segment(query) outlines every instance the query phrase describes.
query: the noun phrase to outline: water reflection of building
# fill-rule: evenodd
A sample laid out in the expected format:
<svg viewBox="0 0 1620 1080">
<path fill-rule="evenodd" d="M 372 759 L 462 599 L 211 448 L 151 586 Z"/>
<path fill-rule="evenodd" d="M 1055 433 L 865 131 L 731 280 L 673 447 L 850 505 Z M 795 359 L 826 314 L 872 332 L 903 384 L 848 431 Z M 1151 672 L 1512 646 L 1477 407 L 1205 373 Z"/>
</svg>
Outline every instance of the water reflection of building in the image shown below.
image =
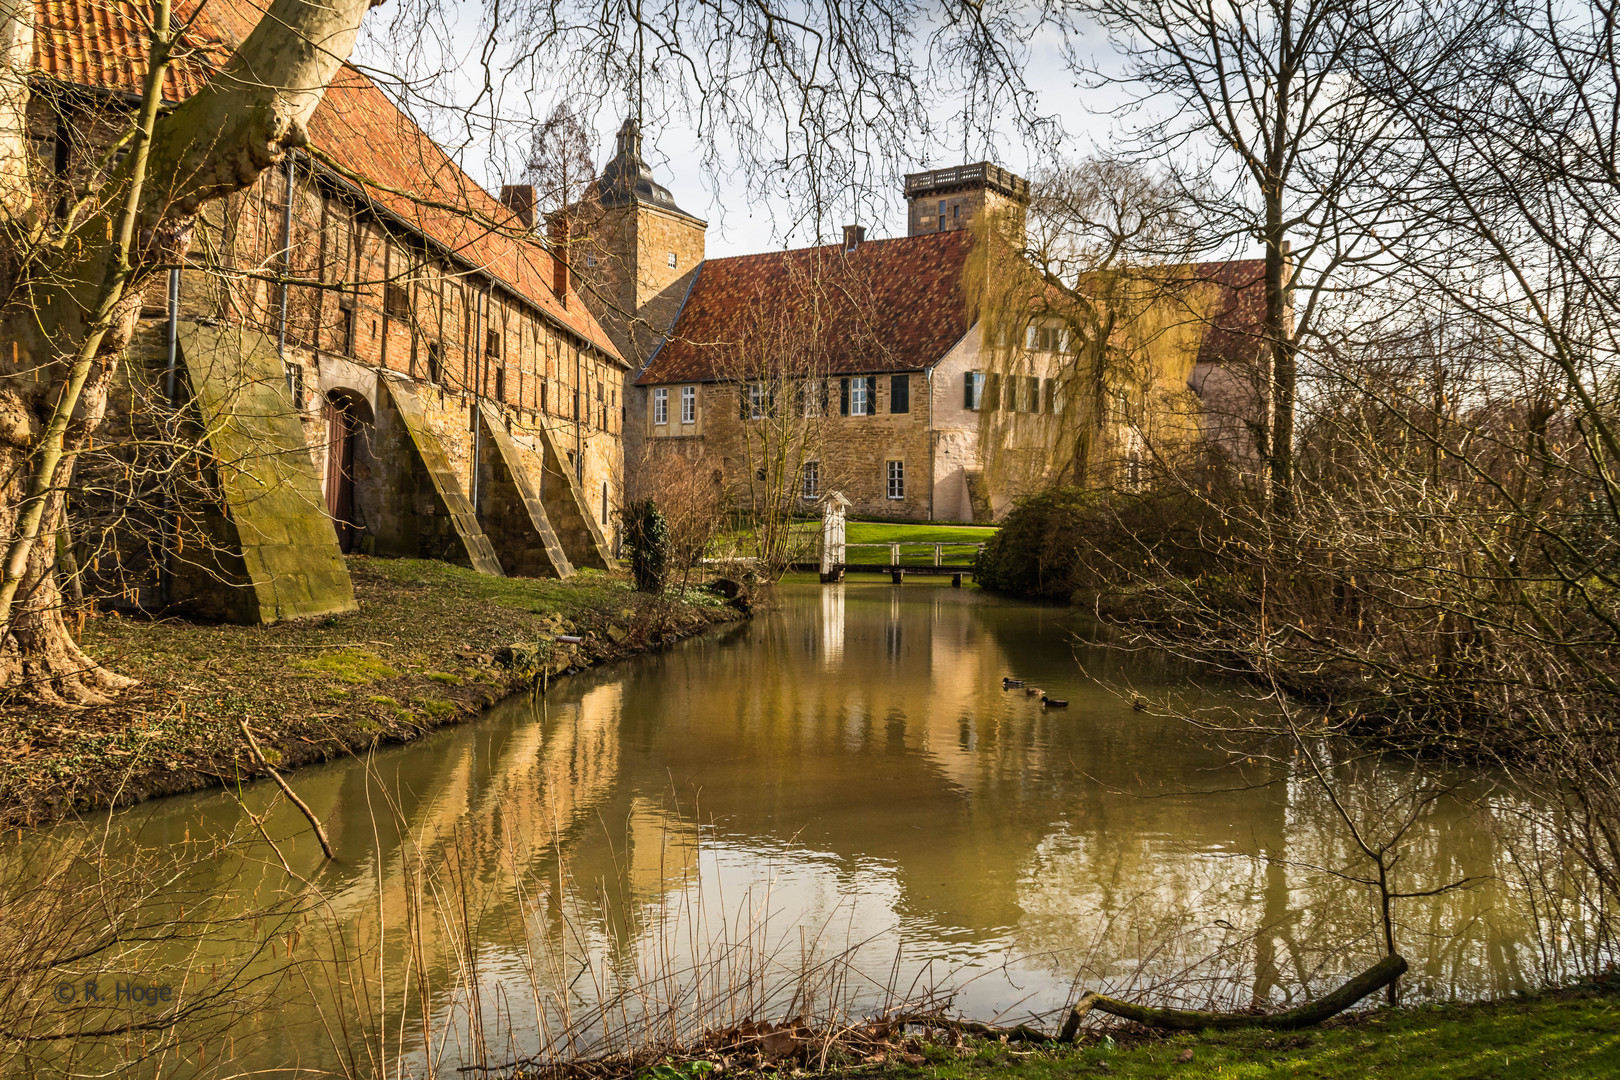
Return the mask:
<svg viewBox="0 0 1620 1080">
<path fill-rule="evenodd" d="M 479 971 L 492 980 L 522 972 L 525 935 L 576 965 L 586 952 L 626 979 L 657 957 L 648 942 L 690 915 L 696 879 L 733 890 L 775 873 L 780 891 L 771 908 L 825 929 L 842 903 L 840 935 L 904 940 L 913 955 L 978 957 L 992 969 L 1010 953 L 1032 955 L 1023 968 L 1044 994 L 1062 996 L 1071 978 L 1123 980 L 1148 956 L 1147 978 L 1160 976 L 1251 933 L 1256 940 L 1226 959 L 1246 995 L 1268 1000 L 1361 962 L 1354 936 L 1369 926 L 1367 895 L 1308 866 L 1354 866 L 1355 855 L 1317 788 L 1299 782 L 1244 789 L 1186 726 L 1145 715 L 1076 676 L 1076 652 L 1043 610 L 988 603 L 947 587 L 853 585 L 787 594 L 783 609 L 739 631 L 740 645 L 709 638 L 556 688 L 548 701 L 511 701 L 488 723 L 380 757 L 378 769 L 406 827 L 377 829 L 368 810 L 384 801 L 357 769 L 305 773 L 298 786 L 326 822 L 346 861 L 322 871 L 309 843 L 293 849 L 300 872 L 324 874 L 353 940 L 371 945 L 393 934 L 383 952 L 406 969 L 398 937 L 412 922 L 413 850 L 427 867 L 461 867 L 452 884 L 476 901 Z M 1512 986 L 1518 930 L 1499 929 L 1448 939 L 1449 930 L 1497 917 L 1488 890 L 1405 904 L 1415 985 L 1470 979 L 1483 992 Z M 1492 872 L 1504 859 L 1497 840 L 1455 813 L 1425 825 L 1408 856 L 1420 887 L 1465 872 Z M 999 686 L 1006 673 L 1058 690 L 1074 704 L 1061 713 Z M 455 957 L 457 916 L 419 929 L 428 955 Z M 428 975 L 434 988 L 453 987 L 458 973 L 445 958 Z M 545 993 L 565 993 L 569 979 L 548 968 L 539 974 Z M 287 810 L 272 822 L 280 836 L 304 830 Z M 1189 798 L 1166 793 L 1215 787 L 1232 790 Z M 1358 783 L 1370 806 L 1381 796 L 1375 784 Z"/>
</svg>

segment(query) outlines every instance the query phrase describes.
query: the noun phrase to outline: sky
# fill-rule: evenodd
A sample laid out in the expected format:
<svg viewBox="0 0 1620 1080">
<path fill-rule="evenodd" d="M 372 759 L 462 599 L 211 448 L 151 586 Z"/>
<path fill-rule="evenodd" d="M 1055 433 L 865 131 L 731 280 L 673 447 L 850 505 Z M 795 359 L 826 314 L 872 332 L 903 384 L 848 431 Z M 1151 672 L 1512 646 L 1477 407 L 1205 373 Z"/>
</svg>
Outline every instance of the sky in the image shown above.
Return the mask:
<svg viewBox="0 0 1620 1080">
<path fill-rule="evenodd" d="M 560 96 L 567 94 L 595 131 L 594 163 L 599 169 L 613 154 L 614 136 L 627 107 L 564 76 L 544 86 L 514 71 L 500 44 L 490 48 L 487 15 L 476 6 L 440 5 L 431 9 L 432 23 L 415 22 L 407 31 L 374 13 L 355 55 L 470 174 L 492 192 L 517 179 L 518 157 L 532 124 L 543 120 Z M 645 124 L 644 154 L 655 175 L 682 208 L 708 221 L 707 254 L 714 258 L 816 243 L 812 229 L 795 216 L 799 207 L 786 194 L 752 191 L 727 147 L 705 144 L 693 127 L 677 116 Z M 1022 77 L 1036 94 L 1036 111 L 1059 118 L 1063 131 L 1057 151 L 1073 158 L 1106 150 L 1120 125 L 1107 109 L 1120 103 L 1119 92 L 1088 89 L 1066 67 L 1058 35 L 1044 31 L 1025 43 Z M 991 144 L 910 151 L 903 172 L 944 167 L 986 159 L 1027 177 L 1037 165 L 1038 153 L 999 117 L 992 125 Z M 907 214 L 897 178 L 886 177 L 844 194 L 861 205 L 858 222 L 827 222 L 822 227 L 829 240 L 843 223 L 863 224 L 872 239 L 904 234 Z M 1080 45 L 1105 61 L 1111 56 L 1100 33 Z M 954 110 L 945 103 L 933 114 L 942 131 L 950 131 Z"/>
</svg>

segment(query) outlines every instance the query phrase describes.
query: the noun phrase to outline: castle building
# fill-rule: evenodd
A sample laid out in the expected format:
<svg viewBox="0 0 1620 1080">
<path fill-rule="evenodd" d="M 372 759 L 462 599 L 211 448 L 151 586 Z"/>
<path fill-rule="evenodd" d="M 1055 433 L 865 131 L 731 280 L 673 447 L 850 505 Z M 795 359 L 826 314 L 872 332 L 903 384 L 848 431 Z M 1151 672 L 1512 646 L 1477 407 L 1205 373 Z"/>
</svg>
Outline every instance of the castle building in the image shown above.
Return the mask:
<svg viewBox="0 0 1620 1080">
<path fill-rule="evenodd" d="M 630 368 L 612 334 L 589 310 L 562 259 L 535 235 L 532 222 L 480 188 L 361 71 L 345 65 L 309 123 L 314 154 L 297 152 L 245 190 L 205 207 L 186 266 L 152 284 L 101 442 L 110 452 L 86 454 L 79 465 L 73 527 L 100 588 L 148 609 L 174 608 L 243 621 L 267 621 L 350 609 L 355 603 L 342 552 L 441 558 L 493 574 L 567 576 L 579 567 L 609 567 L 623 465 L 621 397 Z M 39 173 L 68 185 L 88 177 L 109 138 L 125 127 L 146 65 L 138 6 L 79 0 L 36 6 L 30 122 Z M 264 12 L 251 0 L 178 3 L 186 38 L 165 90 L 174 101 L 197 89 Z M 199 464 L 193 500 L 133 489 L 121 476 L 159 475 L 164 468 L 131 469 L 118 449 L 162 442 L 142 437 L 159 428 L 195 439 L 184 457 Z"/>
<path fill-rule="evenodd" d="M 833 489 L 842 493 L 855 515 L 913 520 L 991 521 L 1026 490 L 987 478 L 988 450 L 1031 461 L 1028 491 L 1043 484 L 1043 445 L 985 447 L 986 437 L 1012 441 L 1019 425 L 983 423 L 988 409 L 1004 417 L 1044 415 L 1046 424 L 1023 424 L 1026 441 L 1062 438 L 1058 378 L 1067 341 L 1056 327 L 1031 325 L 1010 371 L 986 349 L 970 283 L 976 224 L 995 214 L 1000 228 L 1021 236 L 1030 191 L 1027 181 L 987 161 L 906 176 L 907 236 L 868 240 L 862 227 L 846 227 L 842 243 L 702 261 L 676 276 L 678 257 L 702 252 L 701 223 L 684 212 L 651 250 L 605 228 L 597 241 L 612 253 L 605 282 L 644 281 L 635 294 L 603 288 L 617 308 L 609 311 L 601 295 L 586 293 L 605 325 L 633 326 L 618 337 L 633 369 L 626 386 L 628 469 L 673 453 L 717 475 L 735 499 L 757 497 L 760 487 L 790 488 L 806 510 Z M 1236 412 L 1241 385 L 1226 372 L 1228 355 L 1252 349 L 1261 264 L 1251 261 L 1194 266 L 1190 276 L 1215 286 L 1215 307 L 1188 362 L 1187 392 L 1213 394 Z M 670 215 L 673 202 L 644 169 L 635 125 L 627 123 L 603 178 L 638 177 L 637 215 Z M 1235 420 L 1219 429 L 1227 437 L 1242 434 Z"/>
</svg>

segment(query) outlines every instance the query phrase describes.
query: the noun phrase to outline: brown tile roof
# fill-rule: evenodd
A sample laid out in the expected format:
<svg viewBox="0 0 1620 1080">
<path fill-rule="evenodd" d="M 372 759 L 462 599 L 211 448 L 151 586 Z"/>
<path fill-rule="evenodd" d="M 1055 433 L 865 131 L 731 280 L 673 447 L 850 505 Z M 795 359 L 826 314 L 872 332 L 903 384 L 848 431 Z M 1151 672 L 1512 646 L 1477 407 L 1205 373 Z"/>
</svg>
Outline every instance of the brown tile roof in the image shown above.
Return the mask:
<svg viewBox="0 0 1620 1080">
<path fill-rule="evenodd" d="M 1247 362 L 1254 359 L 1262 344 L 1265 313 L 1264 259 L 1223 261 L 1193 264 L 1192 276 L 1196 280 L 1217 286 L 1214 305 L 1207 315 L 1209 327 L 1200 345 L 1197 363 Z"/>
<path fill-rule="evenodd" d="M 576 292 L 568 290 L 565 303 L 552 290 L 553 258 L 534 237 L 510 234 L 519 228 L 511 212 L 469 177 L 365 75 L 345 65 L 310 121 L 310 144 L 362 179 L 363 195 L 467 265 L 493 277 L 555 321 L 615 359 L 619 354 Z M 139 23 L 145 11 L 128 0 L 37 0 L 34 67 L 42 75 L 71 83 L 126 92 L 139 92 L 146 63 Z M 256 24 L 270 0 L 185 0 L 176 7 L 181 18 L 197 16 L 187 40 L 197 50 L 166 79 L 164 95 L 177 101 L 195 91 Z"/>
<path fill-rule="evenodd" d="M 849 254 L 836 245 L 704 260 L 668 339 L 652 357 L 637 384 L 720 380 L 729 368 L 727 358 L 752 331 L 761 312 L 797 310 L 815 296 L 819 338 L 828 344 L 818 369 L 828 375 L 923 370 L 941 359 L 969 329 L 968 306 L 961 286 L 972 237 L 966 230 L 912 237 L 865 241 Z"/>
</svg>

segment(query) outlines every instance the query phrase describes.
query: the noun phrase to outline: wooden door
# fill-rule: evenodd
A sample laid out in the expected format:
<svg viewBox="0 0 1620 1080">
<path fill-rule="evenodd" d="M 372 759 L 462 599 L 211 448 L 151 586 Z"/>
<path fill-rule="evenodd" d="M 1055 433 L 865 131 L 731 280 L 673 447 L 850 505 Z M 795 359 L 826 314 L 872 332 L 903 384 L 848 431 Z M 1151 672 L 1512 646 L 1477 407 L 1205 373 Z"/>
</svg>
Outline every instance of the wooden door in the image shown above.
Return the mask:
<svg viewBox="0 0 1620 1080">
<path fill-rule="evenodd" d="M 328 397 L 326 404 L 328 446 L 325 489 L 327 510 L 333 521 L 341 551 L 348 553 L 354 550 L 358 538 L 355 526 L 353 460 L 354 455 L 355 421 L 352 410 L 342 398 Z"/>
</svg>

